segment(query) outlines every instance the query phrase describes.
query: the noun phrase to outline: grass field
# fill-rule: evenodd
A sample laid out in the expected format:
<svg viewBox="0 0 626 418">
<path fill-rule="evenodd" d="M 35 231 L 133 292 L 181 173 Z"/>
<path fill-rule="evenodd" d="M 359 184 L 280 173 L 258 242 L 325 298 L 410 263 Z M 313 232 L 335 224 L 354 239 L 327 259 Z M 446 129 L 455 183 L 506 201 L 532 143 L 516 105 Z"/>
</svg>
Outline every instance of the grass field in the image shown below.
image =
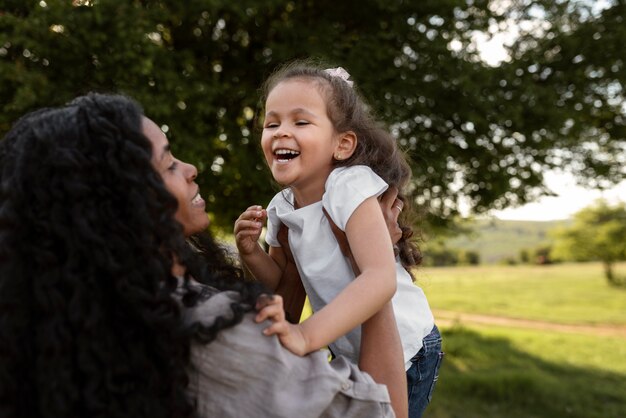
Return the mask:
<svg viewBox="0 0 626 418">
<path fill-rule="evenodd" d="M 506 329 L 494 327 L 462 326 L 442 329 L 445 355 L 439 381 L 432 402 L 424 418 L 556 418 L 561 417 L 584 418 L 626 418 L 626 340 L 617 338 L 551 333 L 543 331 Z"/>
<path fill-rule="evenodd" d="M 441 327 L 446 355 L 433 401 L 424 418 L 553 418 L 557 417 L 626 418 L 626 337 L 600 336 L 499 326 L 489 326 L 464 323 Z M 539 320 L 569 324 L 603 324 L 626 325 L 626 289 L 610 288 L 603 279 L 601 267 L 598 263 L 568 264 L 544 267 L 495 266 L 422 269 L 417 272 L 419 282 L 426 292 L 433 309 Z M 626 272 L 626 264 L 622 264 L 619 271 Z"/>
<path fill-rule="evenodd" d="M 432 308 L 455 311 L 548 321 L 567 324 L 617 324 L 626 325 L 626 288 L 618 289 L 608 286 L 602 274 L 602 266 L 598 263 L 571 263 L 543 266 L 530 266 L 526 265 L 510 266 L 481 266 L 429 268 L 418 269 L 415 273 L 418 283 L 425 290 Z M 626 275 L 626 263 L 622 263 L 617 266 L 618 273 Z"/>
</svg>

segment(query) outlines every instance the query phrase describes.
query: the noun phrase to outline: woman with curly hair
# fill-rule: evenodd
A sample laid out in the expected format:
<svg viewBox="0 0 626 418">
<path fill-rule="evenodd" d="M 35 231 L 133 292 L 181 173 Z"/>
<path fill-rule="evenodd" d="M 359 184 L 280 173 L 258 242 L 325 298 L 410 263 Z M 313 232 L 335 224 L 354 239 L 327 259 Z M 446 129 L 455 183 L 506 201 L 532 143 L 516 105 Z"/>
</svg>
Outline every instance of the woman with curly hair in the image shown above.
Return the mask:
<svg viewBox="0 0 626 418">
<path fill-rule="evenodd" d="M 135 102 L 123 96 L 92 94 L 78 98 L 64 107 L 37 110 L 18 120 L 0 144 L 0 417 L 183 417 L 187 416 L 366 417 L 393 416 L 386 389 L 340 358 L 329 364 L 322 351 L 302 358 L 284 350 L 276 338 L 261 335 L 268 322 L 255 308 L 280 306 L 280 298 L 258 298 L 263 289 L 241 280 L 241 271 L 229 264 L 224 251 L 209 238 L 194 238 L 192 247 L 185 238 L 209 226 L 203 203 L 195 183 L 196 168 L 174 158 L 164 135 Z"/>
</svg>

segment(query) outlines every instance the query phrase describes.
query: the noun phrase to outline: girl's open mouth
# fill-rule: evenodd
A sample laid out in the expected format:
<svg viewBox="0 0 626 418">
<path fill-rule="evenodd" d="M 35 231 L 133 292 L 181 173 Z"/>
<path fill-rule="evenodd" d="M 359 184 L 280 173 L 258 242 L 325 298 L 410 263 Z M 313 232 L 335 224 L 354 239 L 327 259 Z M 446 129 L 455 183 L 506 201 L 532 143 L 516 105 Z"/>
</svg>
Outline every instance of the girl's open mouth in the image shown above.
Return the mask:
<svg viewBox="0 0 626 418">
<path fill-rule="evenodd" d="M 284 149 L 278 149 L 274 151 L 274 155 L 278 162 L 286 162 L 291 160 L 299 156 L 300 152 L 294 150 Z"/>
</svg>

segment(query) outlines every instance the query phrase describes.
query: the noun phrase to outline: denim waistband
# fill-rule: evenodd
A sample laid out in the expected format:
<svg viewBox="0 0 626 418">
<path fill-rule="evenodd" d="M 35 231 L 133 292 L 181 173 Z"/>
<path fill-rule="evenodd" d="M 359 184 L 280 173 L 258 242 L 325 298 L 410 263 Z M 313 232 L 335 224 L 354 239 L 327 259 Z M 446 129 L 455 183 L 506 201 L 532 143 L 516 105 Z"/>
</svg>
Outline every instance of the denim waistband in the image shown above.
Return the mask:
<svg viewBox="0 0 626 418">
<path fill-rule="evenodd" d="M 432 345 L 440 344 L 442 338 L 438 328 L 435 324 L 433 328 L 430 333 L 423 338 L 423 345 L 427 347 L 434 346 Z"/>
<path fill-rule="evenodd" d="M 425 338 L 430 336 L 434 334 L 440 334 L 438 327 L 435 324 L 430 332 Z"/>
</svg>

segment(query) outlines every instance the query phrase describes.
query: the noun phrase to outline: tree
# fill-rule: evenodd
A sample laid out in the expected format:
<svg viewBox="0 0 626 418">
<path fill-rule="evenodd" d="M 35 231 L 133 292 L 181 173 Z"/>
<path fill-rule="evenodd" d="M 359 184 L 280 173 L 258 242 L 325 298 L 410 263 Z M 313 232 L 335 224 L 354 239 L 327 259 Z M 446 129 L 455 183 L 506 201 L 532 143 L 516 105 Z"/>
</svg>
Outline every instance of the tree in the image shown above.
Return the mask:
<svg viewBox="0 0 626 418">
<path fill-rule="evenodd" d="M 434 240 L 429 243 L 427 248 L 424 252 L 423 264 L 426 266 L 452 266 L 457 265 L 459 261 L 458 250 L 449 248 L 441 240 Z"/>
<path fill-rule="evenodd" d="M 199 166 L 198 182 L 218 225 L 230 229 L 234 219 L 248 204 L 266 204 L 275 191 L 258 145 L 258 85 L 278 64 L 297 57 L 314 56 L 347 68 L 375 111 L 396 134 L 411 159 L 414 175 L 413 198 L 434 226 L 457 216 L 461 196 L 466 198 L 475 213 L 528 201 L 542 193 L 549 193 L 543 185 L 543 172 L 551 167 L 571 168 L 583 182 L 607 186 L 626 177 L 623 95 L 624 75 L 621 48 L 626 38 L 623 1 L 606 2 L 606 10 L 589 12 L 585 2 L 528 0 L 511 2 L 507 8 L 498 8 L 499 2 L 484 0 L 405 1 L 395 0 L 332 1 L 170 0 L 4 0 L 0 12 L 0 135 L 7 131 L 14 120 L 27 111 L 46 105 L 57 105 L 90 90 L 125 92 L 143 103 L 150 118 L 164 125 L 177 155 Z M 475 39 L 477 33 L 494 33 L 519 24 L 541 27 L 521 32 L 518 42 L 510 47 L 511 60 L 493 68 L 481 62 Z"/>
<path fill-rule="evenodd" d="M 598 260 L 602 261 L 606 278 L 611 285 L 626 285 L 626 277 L 621 278 L 616 275 L 613 269 L 614 264 L 618 261 L 626 260 L 626 204 L 622 203 L 611 206 L 606 201 L 600 200 L 596 204 L 581 210 L 574 217 L 574 224 L 570 227 L 563 228 L 555 232 L 555 240 L 554 255 L 560 258 L 579 261 Z"/>
<path fill-rule="evenodd" d="M 480 255 L 477 251 L 471 250 L 458 250 L 458 265 L 467 265 L 476 266 L 480 264 Z"/>
<path fill-rule="evenodd" d="M 523 264 L 527 264 L 530 262 L 530 258 L 528 249 L 522 249 L 521 251 L 520 249 L 519 256 L 520 262 Z"/>
<path fill-rule="evenodd" d="M 548 265 L 553 263 L 555 258 L 553 252 L 552 246 L 548 245 L 542 245 L 534 249 L 534 264 L 541 265 Z"/>
</svg>

